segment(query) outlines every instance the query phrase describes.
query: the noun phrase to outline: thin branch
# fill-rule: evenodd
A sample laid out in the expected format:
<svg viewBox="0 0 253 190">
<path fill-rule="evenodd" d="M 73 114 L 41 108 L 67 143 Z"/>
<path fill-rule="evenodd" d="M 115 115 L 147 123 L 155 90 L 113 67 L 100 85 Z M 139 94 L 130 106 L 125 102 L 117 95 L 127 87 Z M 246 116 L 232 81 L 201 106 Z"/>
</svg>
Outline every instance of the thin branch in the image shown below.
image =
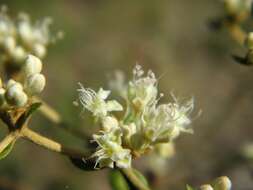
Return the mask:
<svg viewBox="0 0 253 190">
<path fill-rule="evenodd" d="M 138 178 L 134 172 L 133 169 L 129 168 L 130 169 L 121 169 L 121 170 L 128 179 L 132 182 L 134 186 L 138 188 L 140 190 L 152 190 Z"/>
<path fill-rule="evenodd" d="M 76 150 L 71 148 L 66 147 L 59 143 L 55 141 L 41 135 L 37 133 L 26 127 L 21 130 L 21 135 L 27 139 L 38 145 L 43 147 L 49 150 L 68 156 L 72 158 L 75 158 L 86 159 L 90 157 L 90 154 L 84 153 L 81 151 Z"/>
</svg>

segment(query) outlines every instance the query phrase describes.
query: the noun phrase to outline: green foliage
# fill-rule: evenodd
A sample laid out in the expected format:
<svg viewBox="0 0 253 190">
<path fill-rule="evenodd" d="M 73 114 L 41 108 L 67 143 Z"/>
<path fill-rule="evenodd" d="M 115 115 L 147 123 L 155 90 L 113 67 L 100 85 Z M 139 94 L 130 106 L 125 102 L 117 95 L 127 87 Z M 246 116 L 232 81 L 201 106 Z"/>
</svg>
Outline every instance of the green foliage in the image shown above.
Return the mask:
<svg viewBox="0 0 253 190">
<path fill-rule="evenodd" d="M 16 141 L 11 141 L 13 142 L 10 142 L 7 146 L 0 154 L 0 160 L 1 160 L 8 156 L 9 152 L 10 153 L 14 146 L 15 142 Z"/>
<path fill-rule="evenodd" d="M 110 175 L 109 173 L 109 178 L 110 184 L 112 188 L 112 190 L 130 190 L 129 185 L 128 187 L 128 183 L 125 178 L 120 171 L 116 170 L 111 170 Z"/>
</svg>

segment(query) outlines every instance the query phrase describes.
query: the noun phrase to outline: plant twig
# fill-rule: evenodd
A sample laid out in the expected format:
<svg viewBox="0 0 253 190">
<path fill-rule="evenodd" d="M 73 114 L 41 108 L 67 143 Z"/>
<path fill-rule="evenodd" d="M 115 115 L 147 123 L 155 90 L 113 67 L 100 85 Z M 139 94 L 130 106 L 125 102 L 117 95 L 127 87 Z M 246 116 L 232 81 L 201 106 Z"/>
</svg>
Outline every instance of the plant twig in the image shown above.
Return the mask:
<svg viewBox="0 0 253 190">
<path fill-rule="evenodd" d="M 139 179 L 131 168 L 127 169 L 121 169 L 121 170 L 125 175 L 133 184 L 136 187 L 140 190 L 152 190 Z"/>
<path fill-rule="evenodd" d="M 70 148 L 66 147 L 59 143 L 55 141 L 41 135 L 37 133 L 26 127 L 21 130 L 21 135 L 27 139 L 38 145 L 43 147 L 49 150 L 68 156 L 72 158 L 76 158 L 85 159 L 90 157 L 90 154 L 84 153 L 80 151 Z"/>
</svg>

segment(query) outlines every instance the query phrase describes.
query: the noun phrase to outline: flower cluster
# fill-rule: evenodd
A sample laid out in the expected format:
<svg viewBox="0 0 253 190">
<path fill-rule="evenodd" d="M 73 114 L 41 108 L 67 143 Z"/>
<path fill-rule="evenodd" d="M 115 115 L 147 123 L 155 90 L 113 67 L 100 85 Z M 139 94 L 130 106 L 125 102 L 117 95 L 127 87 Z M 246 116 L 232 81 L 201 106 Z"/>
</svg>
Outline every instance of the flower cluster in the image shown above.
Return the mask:
<svg viewBox="0 0 253 190">
<path fill-rule="evenodd" d="M 32 23 L 30 17 L 25 13 L 19 13 L 16 19 L 12 19 L 8 14 L 7 7 L 3 6 L 0 12 L 0 47 L 2 54 L 1 59 L 6 62 L 18 65 L 24 61 L 28 54 L 32 54 L 42 59 L 46 54 L 48 45 L 53 42 L 58 38 L 62 36 L 61 32 L 57 36 L 52 36 L 50 32 L 50 26 L 52 22 L 51 18 L 46 18 Z"/>
<path fill-rule="evenodd" d="M 28 55 L 22 68 L 20 79 L 18 81 L 14 79 L 10 79 L 5 83 L 1 82 L 0 91 L 0 109 L 4 109 L 17 108 L 24 107 L 29 101 L 29 97 L 31 97 L 37 94 L 38 94 L 44 89 L 46 81 L 44 75 L 40 73 L 42 69 L 42 64 L 40 59 L 32 55 Z"/>
<path fill-rule="evenodd" d="M 163 95 L 158 93 L 158 81 L 153 72 L 149 70 L 146 76 L 140 65 L 137 65 L 133 70 L 133 79 L 126 84 L 124 84 L 122 80 L 121 83 L 117 83 L 115 87 L 125 100 L 124 108 L 117 100 L 107 100 L 110 93 L 110 91 L 100 88 L 98 92 L 96 92 L 88 88 L 84 88 L 80 83 L 79 94 L 79 101 L 83 108 L 91 112 L 92 114 L 100 124 L 101 128 L 98 134 L 93 135 L 93 139 L 98 144 L 97 151 L 92 155 L 97 158 L 98 167 L 114 167 L 114 165 L 121 168 L 126 168 L 130 167 L 132 158 L 138 157 L 162 144 L 166 144 L 170 143 L 182 132 L 193 132 L 189 127 L 191 121 L 189 114 L 192 112 L 194 103 L 192 99 L 183 103 L 178 101 L 173 95 L 173 102 L 163 104 L 159 104 L 159 100 Z M 123 112 L 122 117 L 117 117 L 112 112 L 119 111 Z M 113 88 L 113 83 L 110 84 Z"/>
</svg>

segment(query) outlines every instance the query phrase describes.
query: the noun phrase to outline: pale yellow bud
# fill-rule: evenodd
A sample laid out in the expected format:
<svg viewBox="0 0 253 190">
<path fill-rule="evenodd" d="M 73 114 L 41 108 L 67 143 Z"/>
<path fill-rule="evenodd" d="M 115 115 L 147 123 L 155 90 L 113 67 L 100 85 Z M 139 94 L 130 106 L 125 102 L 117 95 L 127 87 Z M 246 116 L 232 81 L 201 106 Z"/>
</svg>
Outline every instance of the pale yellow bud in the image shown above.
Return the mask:
<svg viewBox="0 0 253 190">
<path fill-rule="evenodd" d="M 159 155 L 160 156 L 164 158 L 168 158 L 172 157 L 175 153 L 175 149 L 174 144 L 170 142 L 171 143 L 161 143 L 156 145 L 155 149 L 156 151 Z"/>
<path fill-rule="evenodd" d="M 225 176 L 223 176 L 218 178 L 217 178 L 214 183 L 214 190 L 230 190 L 232 186 L 232 184 L 229 178 Z"/>
<path fill-rule="evenodd" d="M 37 73 L 38 74 L 33 74 L 31 75 L 27 78 L 26 78 L 24 86 L 26 92 L 31 95 L 39 94 L 44 88 L 46 83 L 46 79 L 45 79 L 44 75 Z"/>
<path fill-rule="evenodd" d="M 4 46 L 5 48 L 9 53 L 14 51 L 16 46 L 16 42 L 14 38 L 15 37 L 9 36 L 5 38 L 4 41 Z"/>
<path fill-rule="evenodd" d="M 7 90 L 5 94 L 5 96 L 7 103 L 13 106 L 21 107 L 25 105 L 27 103 L 28 99 L 27 95 L 20 89 L 19 85 L 13 84 L 15 85 L 13 85 L 9 88 Z"/>
<path fill-rule="evenodd" d="M 118 121 L 117 119 L 113 117 L 108 116 L 104 118 L 103 118 L 102 122 L 102 126 L 103 130 L 107 132 L 111 130 L 112 129 L 118 128 Z"/>
<path fill-rule="evenodd" d="M 42 63 L 40 59 L 35 56 L 31 55 L 28 55 L 25 62 L 23 69 L 24 72 L 26 76 L 32 75 L 33 74 L 40 73 L 42 69 Z"/>
<path fill-rule="evenodd" d="M 20 46 L 16 46 L 11 53 L 11 54 L 13 57 L 15 61 L 20 62 L 24 61 L 25 57 L 26 57 L 26 53 L 24 49 Z"/>
<path fill-rule="evenodd" d="M 200 188 L 200 190 L 213 190 L 212 186 L 208 184 L 204 184 L 206 185 L 202 185 Z"/>
<path fill-rule="evenodd" d="M 34 49 L 33 50 L 34 54 L 40 58 L 44 58 L 46 54 L 46 47 L 45 46 L 40 44 L 36 44 L 35 46 L 34 44 Z"/>
<path fill-rule="evenodd" d="M 32 42 L 32 35 L 33 37 L 31 26 L 29 23 L 30 22 L 21 22 L 18 27 L 18 31 L 23 41 L 27 44 L 33 43 Z"/>
<path fill-rule="evenodd" d="M 20 88 L 18 89 L 23 90 L 23 87 L 21 83 L 14 81 L 16 80 L 11 79 L 9 80 L 8 81 L 6 87 L 6 89 L 8 89 L 14 85 L 15 85 L 15 88 Z"/>
</svg>

